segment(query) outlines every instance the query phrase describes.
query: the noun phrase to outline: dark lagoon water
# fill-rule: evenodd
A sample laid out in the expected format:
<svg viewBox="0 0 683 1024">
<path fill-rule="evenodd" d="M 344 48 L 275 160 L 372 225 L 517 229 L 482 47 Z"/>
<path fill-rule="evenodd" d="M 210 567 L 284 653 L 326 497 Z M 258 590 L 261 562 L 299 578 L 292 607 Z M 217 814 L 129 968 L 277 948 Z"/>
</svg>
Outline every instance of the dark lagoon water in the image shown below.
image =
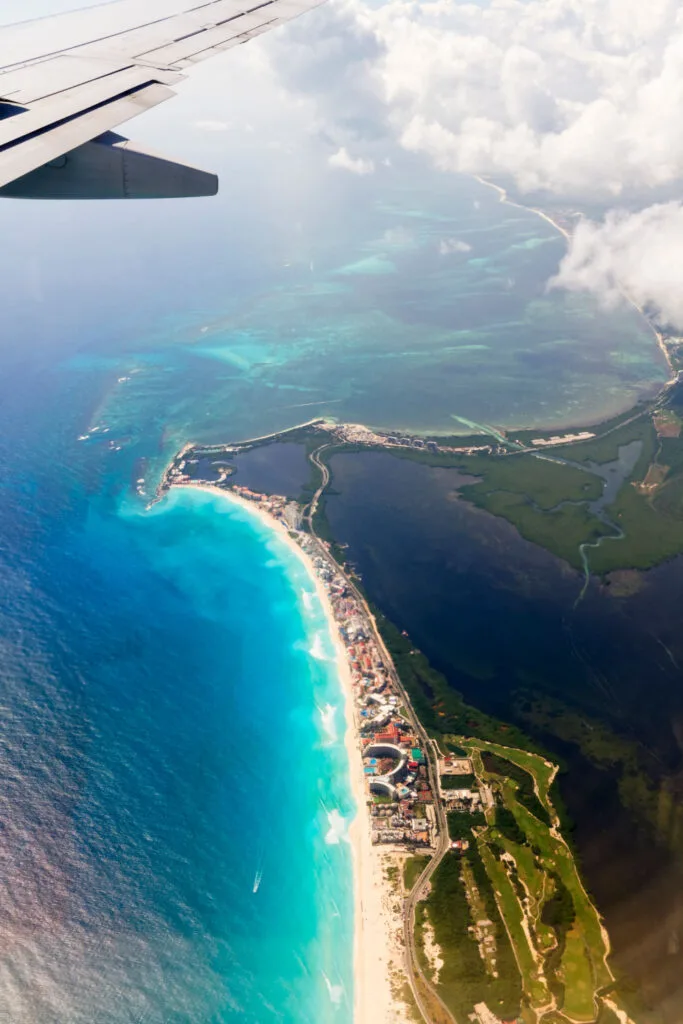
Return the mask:
<svg viewBox="0 0 683 1024">
<path fill-rule="evenodd" d="M 458 499 L 459 474 L 453 470 L 432 468 L 378 453 L 336 455 L 332 460 L 333 484 L 326 506 L 334 538 L 349 545 L 348 556 L 357 567 L 370 596 L 473 704 L 525 728 L 563 759 L 562 794 L 576 825 L 574 836 L 589 887 L 605 917 L 613 942 L 617 968 L 639 979 L 656 1014 L 641 1019 L 680 1022 L 683 1005 L 681 937 L 682 933 L 681 872 L 635 815 L 624 809 L 618 795 L 619 762 L 592 764 L 574 742 L 567 742 L 558 723 L 575 713 L 634 746 L 653 777 L 677 780 L 680 769 L 683 714 L 683 636 L 680 629 L 680 609 L 683 605 L 683 563 L 680 559 L 643 575 L 640 589 L 630 597 L 616 597 L 593 580 L 583 600 L 575 607 L 584 578 L 545 550 L 522 539 L 511 525 Z M 541 697 L 559 718 L 534 721 L 527 713 L 528 700 Z"/>
<path fill-rule="evenodd" d="M 262 492 L 280 494 L 296 499 L 300 497 L 302 489 L 311 476 L 311 467 L 307 457 L 305 447 L 301 444 L 289 442 L 281 442 L 251 449 L 239 453 L 232 458 L 231 465 L 235 471 L 235 483 Z"/>
</svg>

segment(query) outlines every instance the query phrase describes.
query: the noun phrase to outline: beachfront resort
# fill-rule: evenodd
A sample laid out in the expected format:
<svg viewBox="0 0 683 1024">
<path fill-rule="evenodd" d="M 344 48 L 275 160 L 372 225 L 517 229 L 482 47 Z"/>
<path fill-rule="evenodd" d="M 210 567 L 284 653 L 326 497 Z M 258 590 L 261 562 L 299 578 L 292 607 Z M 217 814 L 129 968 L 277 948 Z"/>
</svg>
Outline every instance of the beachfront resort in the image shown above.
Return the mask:
<svg viewBox="0 0 683 1024">
<path fill-rule="evenodd" d="M 353 692 L 353 711 L 357 733 L 360 738 L 367 801 L 370 806 L 372 843 L 397 851 L 429 850 L 435 848 L 438 829 L 426 753 L 422 748 L 399 688 L 389 657 L 381 648 L 379 639 L 362 600 L 327 550 L 327 545 L 302 530 L 302 511 L 299 504 L 282 496 L 261 494 L 246 487 L 234 485 L 229 490 L 237 497 L 252 503 L 281 525 L 309 558 L 316 575 L 328 598 L 348 660 Z M 186 464 L 181 459 L 167 474 L 165 486 L 196 486 L 197 481 L 185 472 Z M 227 487 L 227 478 L 220 482 Z"/>
</svg>

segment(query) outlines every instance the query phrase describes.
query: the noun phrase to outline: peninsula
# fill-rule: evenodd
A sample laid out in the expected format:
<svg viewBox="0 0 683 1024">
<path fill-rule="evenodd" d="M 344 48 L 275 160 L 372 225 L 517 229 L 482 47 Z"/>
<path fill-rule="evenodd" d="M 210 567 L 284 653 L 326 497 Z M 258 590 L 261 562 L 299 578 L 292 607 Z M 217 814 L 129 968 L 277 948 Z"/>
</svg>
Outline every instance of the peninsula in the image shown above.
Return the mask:
<svg viewBox="0 0 683 1024">
<path fill-rule="evenodd" d="M 499 453 L 523 451 L 522 441 L 469 439 L 464 445 L 375 433 L 362 427 L 315 422 L 300 429 L 318 485 L 305 503 L 237 484 L 229 458 L 245 447 L 281 439 L 283 435 L 210 448 L 187 445 L 166 469 L 157 497 L 173 486 L 207 487 L 247 506 L 270 522 L 307 563 L 338 639 L 340 674 L 347 695 L 347 742 L 358 815 L 352 830 L 356 897 L 355 964 L 355 1023 L 421 1021 L 431 1024 L 519 1022 L 526 1024 L 578 1024 L 599 1019 L 602 1024 L 629 1024 L 609 962 L 610 943 L 598 912 L 583 885 L 551 793 L 558 766 L 518 741 L 515 731 L 487 717 L 475 736 L 436 729 L 415 705 L 416 682 L 428 684 L 431 670 L 423 655 L 370 605 L 335 545 L 320 535 L 325 491 L 331 481 L 326 454 L 336 446 L 380 446 L 422 455 L 503 461 Z"/>
</svg>

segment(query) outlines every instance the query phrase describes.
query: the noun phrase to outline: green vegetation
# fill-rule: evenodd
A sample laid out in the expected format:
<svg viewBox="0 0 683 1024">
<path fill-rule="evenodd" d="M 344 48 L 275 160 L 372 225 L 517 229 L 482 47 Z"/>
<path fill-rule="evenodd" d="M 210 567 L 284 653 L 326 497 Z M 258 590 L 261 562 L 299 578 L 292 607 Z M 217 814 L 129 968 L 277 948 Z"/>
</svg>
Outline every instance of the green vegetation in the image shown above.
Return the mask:
<svg viewBox="0 0 683 1024">
<path fill-rule="evenodd" d="M 451 840 L 465 839 L 471 841 L 473 837 L 472 828 L 485 827 L 487 823 L 486 818 L 483 812 L 477 812 L 473 813 L 453 811 L 447 814 L 448 827 Z"/>
<path fill-rule="evenodd" d="M 556 767 L 543 756 L 529 749 L 530 745 L 525 749 L 518 749 L 478 739 L 475 747 L 481 752 L 483 764 L 485 755 L 490 754 L 495 755 L 497 759 L 496 764 L 502 763 L 506 765 L 515 766 L 531 776 L 534 795 L 533 782 L 535 782 L 538 790 L 539 798 L 546 812 L 552 814 L 554 808 L 550 798 L 550 790 L 556 774 Z M 520 781 L 511 769 L 506 767 L 504 771 L 498 768 L 494 769 L 499 774 Z M 521 802 L 527 804 L 526 800 L 522 798 Z M 531 806 L 532 813 L 536 813 Z"/>
<path fill-rule="evenodd" d="M 553 787 L 557 769 L 522 733 L 468 706 L 446 681 L 395 627 L 378 613 L 378 624 L 418 714 L 443 748 L 473 759 L 476 776 L 483 772 L 500 797 L 494 814 L 449 812 L 448 825 L 450 838 L 468 840 L 469 850 L 447 856 L 435 874 L 428 912 L 446 963 L 439 980 L 439 993 L 455 1014 L 467 1015 L 483 992 L 490 1007 L 494 998 L 506 1006 L 521 983 L 529 1005 L 545 1005 L 553 1000 L 561 1012 L 569 982 L 578 986 L 571 1011 L 579 1021 L 599 989 L 614 983 L 605 959 L 605 947 L 599 916 L 581 882 L 570 846 L 548 826 L 562 821 Z M 500 984 L 495 984 L 471 932 L 473 891 L 481 902 L 479 913 L 495 924 L 499 954 Z M 460 789 L 463 777 L 452 776 Z M 474 889 L 468 888 L 469 871 Z"/>
<path fill-rule="evenodd" d="M 511 521 L 522 535 L 558 555 L 576 567 L 580 567 L 579 544 L 595 544 L 601 537 L 612 536 L 609 541 L 589 550 L 589 559 L 592 572 L 603 574 L 620 569 L 647 569 L 683 552 L 683 437 L 658 437 L 649 409 L 643 409 L 642 413 L 608 433 L 593 440 L 553 449 L 553 455 L 577 463 L 605 463 L 617 460 L 621 447 L 638 440 L 642 447 L 637 463 L 612 504 L 604 510 L 616 529 L 612 531 L 584 506 L 564 506 L 558 510 L 539 512 L 543 508 L 530 488 L 524 491 L 529 502 L 507 493 L 483 505 L 490 511 Z M 560 487 L 556 472 L 567 474 L 563 490 L 563 501 L 576 500 L 575 466 L 560 466 L 536 459 L 541 466 L 546 466 L 555 486 Z M 656 414 L 662 422 L 678 418 L 683 402 L 683 387 L 677 386 L 667 395 L 665 412 Z M 470 500 L 473 488 L 464 488 L 462 494 Z M 616 530 L 623 531 L 623 537 L 618 537 Z M 509 456 L 505 461 L 514 462 Z"/>
<path fill-rule="evenodd" d="M 431 858 L 425 855 L 421 855 L 408 858 L 404 863 L 403 876 L 404 887 L 407 892 L 411 891 L 420 876 L 429 862 Z"/>
<path fill-rule="evenodd" d="M 416 711 L 427 731 L 438 737 L 451 734 L 468 735 L 504 744 L 515 744 L 521 747 L 534 749 L 534 744 L 517 727 L 506 724 L 466 703 L 461 694 L 450 687 L 446 678 L 432 667 L 424 654 L 414 648 L 409 638 L 404 636 L 376 607 L 372 607 L 378 628 Z"/>
<path fill-rule="evenodd" d="M 579 426 L 569 427 L 563 430 L 562 434 L 577 434 L 585 431 L 597 435 L 604 434 L 637 417 L 645 415 L 649 412 L 649 405 L 642 404 L 637 406 L 600 423 L 589 426 Z M 547 440 L 559 432 L 555 430 L 541 430 L 531 429 L 529 430 L 517 431 L 509 438 L 513 441 L 528 446 L 534 438 L 543 438 Z M 582 449 L 586 446 L 596 444 L 595 439 L 579 443 L 574 447 Z M 604 461 L 611 461 L 609 455 Z M 561 447 L 556 451 L 563 451 Z"/>
<path fill-rule="evenodd" d="M 578 1021 L 594 1019 L 600 1003 L 596 992 L 615 983 L 606 961 L 606 950 L 600 918 L 581 881 L 570 847 L 550 824 L 558 821 L 558 814 L 550 795 L 556 767 L 535 753 L 456 735 L 448 738 L 471 755 L 476 774 L 485 777 L 497 797 L 495 808 L 477 816 L 475 833 L 472 815 L 450 813 L 448 830 L 453 838 L 468 838 L 480 855 L 472 864 L 477 873 L 477 886 L 483 897 L 494 895 L 521 973 L 525 1001 L 532 1007 L 555 1006 L 558 1021 L 563 1020 L 563 1012 Z"/>
<path fill-rule="evenodd" d="M 442 775 L 440 779 L 443 790 L 449 790 L 472 789 L 476 784 L 476 780 L 474 774 L 467 774 L 463 775 Z"/>
<path fill-rule="evenodd" d="M 489 492 L 480 500 L 475 499 L 474 503 L 495 515 L 505 518 L 514 525 L 522 537 L 547 549 L 577 569 L 581 569 L 582 563 L 579 547 L 584 543 L 595 543 L 602 537 L 614 535 L 614 531 L 591 513 L 585 505 L 566 504 L 552 511 L 544 511 L 522 494 L 511 494 L 504 492 Z M 463 497 L 473 501 L 473 493 L 469 488 L 462 488 Z"/>
<path fill-rule="evenodd" d="M 394 990 L 398 998 L 405 1004 L 411 1019 L 419 1024 L 423 1024 L 423 1018 L 417 1005 L 411 988 L 408 982 L 406 982 Z"/>
<path fill-rule="evenodd" d="M 509 877 L 501 861 L 494 856 L 488 846 L 482 842 L 480 849 L 482 860 L 497 897 L 513 947 L 517 962 L 524 981 L 524 990 L 532 1005 L 541 1006 L 546 1005 L 549 1000 L 548 989 L 541 977 L 535 953 L 530 946 L 523 925 L 524 916 L 520 902 Z"/>
<path fill-rule="evenodd" d="M 460 487 L 462 497 L 473 504 L 512 523 L 523 537 L 548 549 L 577 568 L 581 567 L 579 547 L 584 542 L 592 543 L 613 532 L 587 509 L 584 502 L 597 499 L 602 492 L 602 482 L 596 475 L 578 468 L 564 465 L 529 454 L 501 456 L 470 456 L 453 453 L 436 453 L 405 449 L 390 452 L 393 456 L 445 468 L 451 467 L 478 478 L 473 482 Z"/>
<path fill-rule="evenodd" d="M 432 889 L 428 901 L 429 915 L 434 927 L 436 939 L 444 955 L 444 966 L 440 973 L 438 991 L 457 1019 L 466 1019 L 475 1003 L 485 1000 L 493 1011 L 503 1018 L 516 1017 L 520 1010 L 521 990 L 520 976 L 511 946 L 494 898 L 489 878 L 476 845 L 472 844 L 467 852 L 461 855 L 448 854 L 434 875 Z M 498 978 L 492 976 L 480 954 L 477 940 L 469 930 L 482 916 L 492 922 L 495 934 Z M 468 881 L 472 905 L 468 901 Z"/>
<path fill-rule="evenodd" d="M 574 1020 L 590 1022 L 594 1020 L 595 1014 L 594 985 L 590 960 L 582 933 L 574 927 L 567 935 L 565 952 L 562 959 L 561 974 L 565 993 L 563 1011 Z"/>
<path fill-rule="evenodd" d="M 517 819 L 512 811 L 507 806 L 498 806 L 495 810 L 495 827 L 501 834 L 511 842 L 517 844 L 522 845 L 526 843 L 526 834 L 519 825 Z"/>
<path fill-rule="evenodd" d="M 377 615 L 378 623 L 402 679 L 423 722 L 445 750 L 472 757 L 477 777 L 483 771 L 501 801 L 487 823 L 486 814 L 448 813 L 449 837 L 469 841 L 468 851 L 448 855 L 435 873 L 428 911 L 446 962 L 439 981 L 439 993 L 455 1014 L 467 1015 L 483 992 L 488 1006 L 495 997 L 503 1005 L 520 986 L 531 1006 L 553 1002 L 561 1012 L 569 982 L 579 986 L 571 1008 L 578 1021 L 596 992 L 615 983 L 605 960 L 605 949 L 599 916 L 581 882 L 571 849 L 548 825 L 562 821 L 553 785 L 557 769 L 522 733 L 468 706 L 418 650 L 383 616 Z M 500 984 L 495 986 L 475 940 L 467 930 L 472 923 L 472 891 L 481 902 L 480 914 L 495 923 L 497 944 L 500 928 L 502 932 Z M 473 891 L 465 881 L 471 875 Z M 571 946 L 566 937 L 573 928 Z M 464 723 L 464 728 L 453 728 L 454 723 Z"/>
<path fill-rule="evenodd" d="M 634 421 L 615 429 L 616 423 L 606 424 L 598 428 L 588 428 L 593 432 L 602 432 L 602 435 L 590 440 L 554 448 L 552 454 L 577 462 L 592 462 L 603 464 L 615 461 L 618 457 L 620 447 L 636 440 L 644 441 L 649 435 L 655 437 L 648 410 L 644 408 Z M 630 419 L 632 414 L 622 418 Z"/>
<path fill-rule="evenodd" d="M 603 575 L 619 569 L 647 569 L 683 552 L 683 436 L 658 436 L 653 421 L 675 427 L 683 416 L 683 384 L 672 386 L 659 406 L 643 406 L 590 429 L 598 435 L 594 439 L 556 447 L 543 454 L 473 455 L 408 449 L 392 450 L 394 456 L 435 466 L 456 468 L 477 479 L 460 487 L 462 498 L 513 524 L 523 538 L 544 547 L 579 570 L 583 568 L 580 545 L 598 545 L 587 550 L 592 572 Z M 603 480 L 590 470 L 589 463 L 603 464 L 617 460 L 620 448 L 637 440 L 642 445 L 638 461 L 612 504 L 605 509 L 613 528 L 592 512 L 587 503 L 602 496 Z M 542 432 L 526 431 L 516 433 L 515 438 L 526 444 L 534 437 L 544 436 Z"/>
<path fill-rule="evenodd" d="M 516 797 L 523 805 L 550 828 L 552 821 L 546 805 L 541 803 L 534 790 L 533 775 L 531 771 L 512 761 L 488 750 L 483 750 L 481 756 L 484 770 L 488 773 L 513 779 L 517 785 Z"/>
<path fill-rule="evenodd" d="M 482 477 L 481 482 L 465 486 L 463 492 L 467 498 L 481 507 L 488 508 L 493 495 L 500 492 L 518 496 L 531 502 L 541 511 L 548 511 L 557 507 L 562 501 L 576 501 L 595 500 L 600 497 L 602 489 L 599 479 L 584 470 L 539 458 L 531 454 L 509 457 L 469 457 L 463 467 L 467 472 Z"/>
<path fill-rule="evenodd" d="M 576 919 L 576 912 L 571 894 L 558 875 L 552 871 L 550 876 L 554 884 L 554 895 L 544 903 L 542 911 L 542 921 L 553 929 L 557 935 L 558 945 L 563 946 L 568 930 L 573 926 Z"/>
<path fill-rule="evenodd" d="M 673 476 L 668 478 L 655 494 L 647 496 L 628 484 L 619 493 L 616 500 L 607 510 L 624 532 L 625 537 L 603 546 L 591 553 L 590 560 L 593 571 L 603 574 L 621 568 L 647 569 L 673 557 L 683 551 L 683 476 Z"/>
<path fill-rule="evenodd" d="M 650 754 L 636 741 L 618 736 L 604 723 L 584 713 L 580 714 L 568 708 L 560 702 L 546 697 L 531 701 L 524 715 L 535 728 L 552 732 L 560 739 L 577 745 L 587 759 L 616 777 L 621 803 L 630 810 L 636 820 L 647 824 L 654 838 L 660 846 L 669 850 L 679 861 L 683 862 L 683 807 L 675 783 L 659 778 Z"/>
</svg>

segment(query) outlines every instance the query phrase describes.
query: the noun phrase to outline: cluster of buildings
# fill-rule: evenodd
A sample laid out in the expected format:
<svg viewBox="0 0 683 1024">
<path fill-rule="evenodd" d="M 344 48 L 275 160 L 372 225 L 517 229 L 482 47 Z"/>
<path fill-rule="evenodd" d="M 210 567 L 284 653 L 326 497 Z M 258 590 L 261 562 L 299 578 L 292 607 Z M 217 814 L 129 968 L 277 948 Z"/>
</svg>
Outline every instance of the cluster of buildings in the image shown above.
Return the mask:
<svg viewBox="0 0 683 1024">
<path fill-rule="evenodd" d="M 275 519 L 282 522 L 291 532 L 298 532 L 302 527 L 302 509 L 298 503 L 280 495 L 266 495 L 244 486 L 229 484 L 228 479 L 234 474 L 234 468 L 214 463 L 213 467 L 219 475 L 216 481 L 204 481 L 188 473 L 188 467 L 197 464 L 199 460 L 185 457 L 181 454 L 168 469 L 162 482 L 162 489 L 173 486 L 206 485 L 228 490 L 244 499 L 255 503 Z"/>
<path fill-rule="evenodd" d="M 587 431 L 577 433 L 551 436 L 550 438 L 536 438 L 531 440 L 531 445 L 538 447 L 544 447 L 567 444 L 579 441 L 588 440 L 595 437 L 595 434 Z"/>
<path fill-rule="evenodd" d="M 327 591 L 349 660 L 353 689 L 354 709 L 361 745 L 368 800 L 371 804 L 372 838 L 374 843 L 409 848 L 434 846 L 436 840 L 437 822 L 426 757 L 402 705 L 402 699 L 364 608 L 331 557 L 323 556 L 317 543 L 306 535 L 301 535 L 302 545 L 311 556 L 316 573 Z"/>
<path fill-rule="evenodd" d="M 425 752 L 421 748 L 405 709 L 388 658 L 383 652 L 365 606 L 324 546 L 302 530 L 302 510 L 299 504 L 280 495 L 265 495 L 244 486 L 228 484 L 226 478 L 212 485 L 227 487 L 242 499 L 253 502 L 288 529 L 311 559 L 316 574 L 328 595 L 349 661 L 353 688 L 354 711 L 361 744 L 368 800 L 371 804 L 372 838 L 375 844 L 388 844 L 406 849 L 435 847 L 438 827 Z M 193 453 L 188 446 L 168 468 L 162 487 L 205 483 L 192 475 Z"/>
<path fill-rule="evenodd" d="M 319 429 L 328 429 L 336 439 L 348 444 L 392 448 L 407 448 L 437 453 L 456 453 L 470 455 L 508 455 L 508 450 L 504 445 L 487 443 L 479 446 L 467 446 L 457 447 L 441 445 L 436 441 L 401 433 L 390 434 L 377 432 L 361 424 L 332 423 L 324 421 L 318 425 Z"/>
<path fill-rule="evenodd" d="M 296 502 L 279 495 L 268 496 L 254 491 L 247 487 L 237 485 L 233 485 L 230 490 L 243 499 L 256 503 L 275 519 L 282 522 L 291 532 L 298 532 L 302 524 L 302 513 L 301 506 Z"/>
</svg>

